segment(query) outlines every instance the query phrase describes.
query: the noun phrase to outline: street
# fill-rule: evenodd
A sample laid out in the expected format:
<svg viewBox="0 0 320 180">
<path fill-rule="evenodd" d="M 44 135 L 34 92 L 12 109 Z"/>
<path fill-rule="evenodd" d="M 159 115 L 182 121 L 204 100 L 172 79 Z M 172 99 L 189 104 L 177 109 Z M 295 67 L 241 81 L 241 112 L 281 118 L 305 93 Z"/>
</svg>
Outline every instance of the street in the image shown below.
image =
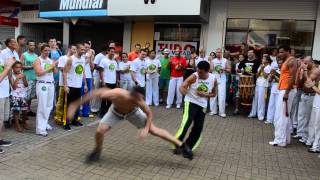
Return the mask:
<svg viewBox="0 0 320 180">
<path fill-rule="evenodd" d="M 13 179 L 141 179 L 309 179 L 320 179 L 320 160 L 317 155 L 308 153 L 305 147 L 295 141 L 286 148 L 273 147 L 267 143 L 273 138 L 273 131 L 270 125 L 240 116 L 236 117 L 231 116 L 225 119 L 215 116 L 207 116 L 202 142 L 195 154 L 194 160 L 190 161 L 180 156 L 173 155 L 171 145 L 157 138 L 148 136 L 143 143 L 137 140 L 137 131 L 129 122 L 123 122 L 111 130 L 106 136 L 101 160 L 93 164 L 84 164 L 85 157 L 94 148 L 94 134 L 98 119 L 84 119 L 85 127 L 79 128 L 73 128 L 71 132 L 67 132 L 56 126 L 47 138 L 36 136 L 33 130 L 20 134 L 16 133 L 13 129 L 5 130 L 5 137 L 14 143 L 11 147 L 3 149 L 7 151 L 0 156 L 0 179 L 6 180 Z M 155 117 L 155 124 L 174 133 L 178 129 L 182 111 L 174 109 L 168 110 L 161 108 L 153 108 Z M 29 123 L 34 124 L 34 118 Z"/>
</svg>

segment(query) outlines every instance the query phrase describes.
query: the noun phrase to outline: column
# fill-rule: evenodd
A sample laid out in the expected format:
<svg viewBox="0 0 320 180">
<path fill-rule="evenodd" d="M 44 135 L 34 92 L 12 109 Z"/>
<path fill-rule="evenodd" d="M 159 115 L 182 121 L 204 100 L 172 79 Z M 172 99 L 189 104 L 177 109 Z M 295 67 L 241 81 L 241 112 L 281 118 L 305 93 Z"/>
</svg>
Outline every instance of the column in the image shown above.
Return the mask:
<svg viewBox="0 0 320 180">
<path fill-rule="evenodd" d="M 318 2 L 317 7 L 318 7 L 317 14 L 316 24 L 314 38 L 313 50 L 312 57 L 315 59 L 320 59 L 320 2 Z"/>
<path fill-rule="evenodd" d="M 69 46 L 70 38 L 70 26 L 68 22 L 64 21 L 63 24 L 63 47 L 66 48 Z"/>
<path fill-rule="evenodd" d="M 123 52 L 128 52 L 128 54 L 131 50 L 131 40 L 132 26 L 132 22 L 124 22 L 124 26 L 123 39 Z"/>
<path fill-rule="evenodd" d="M 204 34 L 204 36 L 207 40 L 206 45 L 206 52 L 210 52 L 217 49 L 218 48 L 223 48 L 225 43 L 226 22 L 227 20 L 227 10 L 228 2 L 224 0 L 213 0 L 212 2 L 211 0 L 210 10 L 209 23 L 206 25 L 208 26 L 207 33 L 207 38 Z"/>
</svg>

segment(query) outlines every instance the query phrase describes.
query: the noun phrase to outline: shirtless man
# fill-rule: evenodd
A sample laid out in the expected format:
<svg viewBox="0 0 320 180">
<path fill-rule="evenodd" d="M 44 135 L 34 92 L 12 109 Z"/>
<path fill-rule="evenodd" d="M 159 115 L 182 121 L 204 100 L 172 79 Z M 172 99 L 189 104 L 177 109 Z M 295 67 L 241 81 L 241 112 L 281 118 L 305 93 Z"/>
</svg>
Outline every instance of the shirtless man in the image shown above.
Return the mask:
<svg viewBox="0 0 320 180">
<path fill-rule="evenodd" d="M 96 97 L 103 99 L 107 99 L 113 103 L 105 115 L 101 120 L 95 134 L 96 146 L 92 153 L 87 157 L 87 162 L 99 160 L 102 148 L 103 143 L 104 135 L 109 129 L 113 127 L 122 120 L 127 120 L 136 127 L 141 130 L 139 134 L 139 139 L 143 140 L 149 133 L 155 136 L 157 136 L 171 143 L 182 149 L 182 153 L 185 158 L 189 158 L 192 153 L 190 148 L 165 130 L 161 129 L 157 127 L 153 124 L 153 114 L 149 107 L 146 104 L 144 100 L 144 88 L 137 86 L 135 86 L 130 92 L 126 90 L 117 88 L 113 89 L 102 88 L 98 90 L 93 91 L 82 98 L 82 103 L 80 99 L 70 104 L 68 111 L 68 117 L 73 117 L 73 116 L 80 105 Z"/>
</svg>

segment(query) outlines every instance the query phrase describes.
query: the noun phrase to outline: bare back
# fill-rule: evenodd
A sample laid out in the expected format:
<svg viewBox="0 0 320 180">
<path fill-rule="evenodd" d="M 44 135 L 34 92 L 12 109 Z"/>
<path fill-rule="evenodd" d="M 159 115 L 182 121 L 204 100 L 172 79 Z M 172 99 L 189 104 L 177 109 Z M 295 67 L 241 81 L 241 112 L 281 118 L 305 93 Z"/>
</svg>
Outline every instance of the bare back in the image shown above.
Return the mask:
<svg viewBox="0 0 320 180">
<path fill-rule="evenodd" d="M 112 95 L 111 95 L 107 98 L 111 101 L 118 113 L 125 114 L 129 113 L 135 109 L 135 108 L 139 106 L 136 102 L 134 102 L 130 96 L 130 95 L 129 91 L 123 89 L 117 88 L 109 91 L 112 92 Z"/>
</svg>

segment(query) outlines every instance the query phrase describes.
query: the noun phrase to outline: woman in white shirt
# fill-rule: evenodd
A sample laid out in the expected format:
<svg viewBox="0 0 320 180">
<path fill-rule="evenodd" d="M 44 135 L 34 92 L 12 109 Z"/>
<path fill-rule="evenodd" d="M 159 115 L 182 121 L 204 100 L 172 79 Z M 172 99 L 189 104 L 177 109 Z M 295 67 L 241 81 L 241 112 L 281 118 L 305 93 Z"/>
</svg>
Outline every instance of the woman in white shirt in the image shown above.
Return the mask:
<svg viewBox="0 0 320 180">
<path fill-rule="evenodd" d="M 131 90 L 132 86 L 132 79 L 130 71 L 130 62 L 128 61 L 128 57 L 127 53 L 122 53 L 121 58 L 122 62 L 121 60 L 118 65 L 119 65 L 120 77 L 120 88 L 128 90 Z"/>
</svg>

